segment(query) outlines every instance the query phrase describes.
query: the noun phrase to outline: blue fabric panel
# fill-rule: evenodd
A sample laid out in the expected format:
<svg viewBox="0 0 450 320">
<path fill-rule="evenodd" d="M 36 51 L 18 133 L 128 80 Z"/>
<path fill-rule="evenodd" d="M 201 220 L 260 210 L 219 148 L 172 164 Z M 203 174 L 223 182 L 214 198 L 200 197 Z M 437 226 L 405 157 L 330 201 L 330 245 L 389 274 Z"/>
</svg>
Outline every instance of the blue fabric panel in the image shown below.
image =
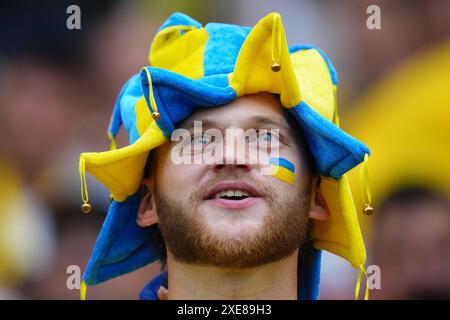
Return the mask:
<svg viewBox="0 0 450 320">
<path fill-rule="evenodd" d="M 94 248 L 83 277 L 88 285 L 93 285 L 135 270 L 149 263 L 159 259 L 160 250 L 159 246 L 155 240 L 155 226 L 151 226 L 147 228 L 142 228 L 137 225 L 136 218 L 140 200 L 140 192 L 129 197 L 123 202 L 113 201 L 111 205 Z"/>
<path fill-rule="evenodd" d="M 371 154 L 369 149 L 361 142 L 346 133 L 312 109 L 304 102 L 302 102 L 294 108 L 289 109 L 290 111 L 299 122 L 305 135 L 310 150 L 316 162 L 316 168 L 321 175 L 328 176 L 338 179 L 345 173 L 364 160 L 365 153 Z"/>
<path fill-rule="evenodd" d="M 250 27 L 245 27 L 233 25 L 217 23 L 210 23 L 205 26 L 208 36 L 208 40 L 205 47 L 204 58 L 204 75 L 206 76 L 214 74 L 227 74 L 233 72 L 236 60 L 240 49 L 251 29 Z"/>
<path fill-rule="evenodd" d="M 169 17 L 159 29 L 159 31 L 171 26 L 184 25 L 189 26 L 193 26 L 197 28 L 201 28 L 202 26 L 200 23 L 188 16 L 184 14 L 179 12 L 175 12 Z"/>
</svg>

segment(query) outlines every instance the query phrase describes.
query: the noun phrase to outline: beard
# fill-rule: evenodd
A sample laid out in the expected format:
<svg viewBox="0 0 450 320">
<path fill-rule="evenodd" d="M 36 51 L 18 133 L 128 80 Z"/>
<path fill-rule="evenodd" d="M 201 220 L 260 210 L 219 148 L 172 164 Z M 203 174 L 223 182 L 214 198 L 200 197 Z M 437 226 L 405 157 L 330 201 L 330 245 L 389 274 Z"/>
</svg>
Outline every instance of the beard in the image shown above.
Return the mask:
<svg viewBox="0 0 450 320">
<path fill-rule="evenodd" d="M 309 218 L 311 187 L 309 186 L 292 195 L 278 194 L 269 184 L 251 179 L 243 174 L 239 179 L 253 185 L 262 195 L 268 206 L 269 213 L 262 215 L 262 224 L 255 233 L 234 237 L 229 237 L 210 231 L 198 209 L 203 197 L 210 188 L 225 178 L 216 176 L 205 185 L 192 192 L 187 203 L 179 203 L 180 201 L 160 192 L 155 184 L 155 204 L 158 212 L 159 226 L 167 248 L 177 261 L 192 264 L 238 269 L 255 267 L 280 260 L 289 256 L 306 243 L 311 226 Z"/>
</svg>

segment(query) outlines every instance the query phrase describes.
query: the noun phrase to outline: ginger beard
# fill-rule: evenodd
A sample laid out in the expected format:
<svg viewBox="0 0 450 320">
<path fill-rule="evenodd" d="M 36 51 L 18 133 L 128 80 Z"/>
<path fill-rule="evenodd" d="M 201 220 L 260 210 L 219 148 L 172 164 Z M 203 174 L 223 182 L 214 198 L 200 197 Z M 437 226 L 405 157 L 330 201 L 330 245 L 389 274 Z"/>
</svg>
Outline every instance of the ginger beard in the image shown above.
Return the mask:
<svg viewBox="0 0 450 320">
<path fill-rule="evenodd" d="M 311 189 L 309 185 L 295 194 L 290 195 L 277 193 L 267 182 L 257 181 L 241 173 L 238 180 L 247 182 L 258 189 L 264 201 L 264 212 L 258 214 L 259 223 L 253 228 L 247 232 L 243 228 L 238 232 L 218 232 L 205 221 L 205 215 L 209 214 L 204 208 L 200 210 L 205 194 L 217 183 L 224 180 L 225 176 L 217 175 L 207 183 L 193 190 L 187 203 L 183 203 L 167 194 L 160 193 L 155 183 L 155 204 L 157 209 L 160 229 L 166 244 L 167 248 L 176 260 L 184 263 L 241 269 L 258 266 L 277 261 L 290 255 L 297 249 L 305 244 L 310 228 L 309 214 Z M 255 212 L 250 212 L 218 209 L 222 218 L 230 225 L 230 229 L 241 223 L 246 224 L 247 214 L 255 216 Z M 248 211 L 256 209 L 250 207 Z"/>
</svg>

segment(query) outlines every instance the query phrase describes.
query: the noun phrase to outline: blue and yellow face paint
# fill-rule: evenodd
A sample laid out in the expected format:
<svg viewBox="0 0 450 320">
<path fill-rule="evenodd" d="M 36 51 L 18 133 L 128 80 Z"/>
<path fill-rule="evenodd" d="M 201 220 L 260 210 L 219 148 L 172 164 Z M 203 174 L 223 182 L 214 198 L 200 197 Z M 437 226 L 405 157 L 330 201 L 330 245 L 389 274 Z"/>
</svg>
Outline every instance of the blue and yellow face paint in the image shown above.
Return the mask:
<svg viewBox="0 0 450 320">
<path fill-rule="evenodd" d="M 294 184 L 295 180 L 295 168 L 294 164 L 287 160 L 283 158 L 270 158 L 271 171 L 271 175 L 281 180 L 290 184 Z"/>
</svg>

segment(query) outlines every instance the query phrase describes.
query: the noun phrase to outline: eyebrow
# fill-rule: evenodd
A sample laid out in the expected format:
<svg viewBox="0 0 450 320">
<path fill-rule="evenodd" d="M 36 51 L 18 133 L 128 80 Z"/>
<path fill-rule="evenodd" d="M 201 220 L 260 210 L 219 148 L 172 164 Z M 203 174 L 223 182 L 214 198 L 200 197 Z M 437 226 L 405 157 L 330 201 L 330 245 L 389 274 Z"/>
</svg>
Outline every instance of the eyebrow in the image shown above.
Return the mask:
<svg viewBox="0 0 450 320">
<path fill-rule="evenodd" d="M 178 128 L 182 128 L 187 129 L 189 130 L 194 128 L 194 121 L 200 121 L 202 124 L 202 128 L 208 128 L 217 127 L 217 122 L 213 120 L 207 119 L 191 119 L 180 122 L 177 126 Z"/>
<path fill-rule="evenodd" d="M 254 122 L 260 126 L 271 126 L 279 129 L 283 129 L 287 131 L 287 132 L 291 132 L 291 129 L 287 122 L 285 121 L 283 117 L 278 117 L 260 116 L 256 116 L 251 119 L 252 122 Z"/>
<path fill-rule="evenodd" d="M 283 117 L 273 117 L 269 116 L 257 115 L 246 120 L 247 126 L 242 127 L 252 127 L 250 126 L 259 127 L 267 127 L 267 128 L 271 127 L 277 129 L 283 129 L 292 134 L 292 131 L 289 125 Z M 194 127 L 194 121 L 202 121 L 202 128 L 218 128 L 222 126 L 218 121 L 211 119 L 189 119 L 189 120 L 181 122 L 178 126 L 189 130 Z"/>
</svg>

